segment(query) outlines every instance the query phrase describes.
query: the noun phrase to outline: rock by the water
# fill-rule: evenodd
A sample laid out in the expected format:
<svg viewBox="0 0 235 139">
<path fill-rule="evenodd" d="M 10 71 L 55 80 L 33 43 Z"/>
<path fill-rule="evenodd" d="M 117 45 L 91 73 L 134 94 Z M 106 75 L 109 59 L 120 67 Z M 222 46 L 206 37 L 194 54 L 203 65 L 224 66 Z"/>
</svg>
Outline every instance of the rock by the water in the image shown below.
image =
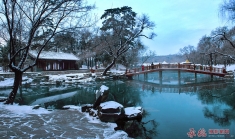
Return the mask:
<svg viewBox="0 0 235 139">
<path fill-rule="evenodd" d="M 99 90 L 96 91 L 96 100 L 93 106 L 94 109 L 96 109 L 100 104 L 101 103 L 105 101 L 108 97 L 109 92 L 109 88 L 107 86 L 103 85 L 102 85 Z"/>
<path fill-rule="evenodd" d="M 98 109 L 98 115 L 100 120 L 104 122 L 114 122 L 118 120 L 119 119 L 124 115 L 123 105 L 120 104 L 114 101 L 109 101 L 107 102 L 101 103 Z"/>
<path fill-rule="evenodd" d="M 4 77 L 2 76 L 0 76 L 0 81 L 4 81 Z"/>
<path fill-rule="evenodd" d="M 85 104 L 81 106 L 81 111 L 84 112 L 88 112 L 89 110 L 90 109 L 94 106 L 91 104 Z"/>
<path fill-rule="evenodd" d="M 123 110 L 123 105 L 120 104 L 120 103 L 113 101 L 109 101 L 107 102 L 101 103 L 99 107 L 99 110 L 104 113 L 119 113 L 122 108 Z"/>
<path fill-rule="evenodd" d="M 70 109 L 70 106 L 63 106 L 62 108 L 63 110 Z"/>
<path fill-rule="evenodd" d="M 142 107 L 128 107 L 124 109 L 125 113 L 125 117 L 129 120 L 137 120 L 139 123 L 142 119 L 142 115 L 143 111 Z"/>
<path fill-rule="evenodd" d="M 115 130 L 123 130 L 126 125 L 127 122 L 130 121 L 136 120 L 137 122 L 141 122 L 142 118 L 143 111 L 142 107 L 128 107 L 124 109 L 125 114 L 115 121 L 116 125 L 117 123 L 117 128 L 116 126 Z"/>
<path fill-rule="evenodd" d="M 0 97 L 0 102 L 3 102 L 7 100 L 7 97 Z"/>
<path fill-rule="evenodd" d="M 39 109 L 40 107 L 40 105 L 35 105 L 31 108 L 34 109 Z"/>
</svg>

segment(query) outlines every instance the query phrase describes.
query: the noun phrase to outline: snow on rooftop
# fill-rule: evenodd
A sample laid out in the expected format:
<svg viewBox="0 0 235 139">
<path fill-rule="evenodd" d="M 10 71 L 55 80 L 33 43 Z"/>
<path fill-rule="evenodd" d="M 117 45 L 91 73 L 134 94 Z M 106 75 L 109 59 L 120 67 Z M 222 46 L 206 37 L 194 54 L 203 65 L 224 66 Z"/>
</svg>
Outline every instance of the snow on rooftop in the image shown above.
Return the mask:
<svg viewBox="0 0 235 139">
<path fill-rule="evenodd" d="M 165 61 L 163 61 L 162 64 L 169 64 Z"/>
<path fill-rule="evenodd" d="M 62 60 L 78 60 L 80 59 L 73 54 L 71 53 L 58 52 L 42 51 L 39 57 L 39 59 L 47 59 Z M 36 58 L 38 53 L 36 50 L 30 50 L 29 53 L 29 55 L 33 57 L 34 58 Z"/>
</svg>

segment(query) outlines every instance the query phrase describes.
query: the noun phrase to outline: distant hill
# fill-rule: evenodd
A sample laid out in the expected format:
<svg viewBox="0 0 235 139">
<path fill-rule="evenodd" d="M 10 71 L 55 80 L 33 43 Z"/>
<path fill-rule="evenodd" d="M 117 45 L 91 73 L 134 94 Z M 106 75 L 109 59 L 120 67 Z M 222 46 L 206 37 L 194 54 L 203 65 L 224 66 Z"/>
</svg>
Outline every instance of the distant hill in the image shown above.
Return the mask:
<svg viewBox="0 0 235 139">
<path fill-rule="evenodd" d="M 186 61 L 186 58 L 184 56 L 175 54 L 173 55 L 168 55 L 160 56 L 156 56 L 153 58 L 146 61 L 150 63 L 153 62 L 161 62 L 166 61 L 168 63 L 180 62 L 178 63 Z"/>
</svg>

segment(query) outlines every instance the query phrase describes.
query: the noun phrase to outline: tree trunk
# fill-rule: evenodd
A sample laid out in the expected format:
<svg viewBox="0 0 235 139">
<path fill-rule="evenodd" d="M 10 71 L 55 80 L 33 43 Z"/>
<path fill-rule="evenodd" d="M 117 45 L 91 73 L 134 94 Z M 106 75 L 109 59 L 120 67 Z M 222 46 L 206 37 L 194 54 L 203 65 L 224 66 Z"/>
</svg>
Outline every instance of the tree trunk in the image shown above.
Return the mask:
<svg viewBox="0 0 235 139">
<path fill-rule="evenodd" d="M 116 62 L 116 58 L 113 58 L 112 63 L 107 67 L 106 68 L 103 72 L 102 75 L 105 76 L 106 76 L 108 70 L 110 70 L 110 69 Z"/>
<path fill-rule="evenodd" d="M 5 103 L 6 104 L 13 104 L 13 103 L 15 99 L 15 97 L 17 93 L 18 89 L 22 82 L 22 77 L 23 73 L 20 71 L 15 71 L 15 77 L 14 82 L 11 93 L 10 93 L 8 98 Z"/>
</svg>

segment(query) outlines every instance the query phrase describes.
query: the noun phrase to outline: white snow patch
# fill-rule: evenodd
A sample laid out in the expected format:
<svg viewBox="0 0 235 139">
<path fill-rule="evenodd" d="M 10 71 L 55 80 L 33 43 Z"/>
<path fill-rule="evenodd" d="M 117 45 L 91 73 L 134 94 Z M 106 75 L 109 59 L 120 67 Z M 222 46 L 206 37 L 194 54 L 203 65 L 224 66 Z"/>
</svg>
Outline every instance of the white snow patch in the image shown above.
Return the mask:
<svg viewBox="0 0 235 139">
<path fill-rule="evenodd" d="M 0 81 L 0 88 L 3 87 L 9 87 L 13 86 L 14 78 L 5 78 L 4 81 Z"/>
<path fill-rule="evenodd" d="M 110 88 L 104 85 L 103 84 L 100 88 L 100 90 L 96 90 L 95 95 L 96 93 L 96 99 L 97 99 L 101 96 L 103 96 L 104 91 L 108 90 Z"/>
<path fill-rule="evenodd" d="M 169 64 L 165 61 L 164 61 L 160 64 Z"/>
<path fill-rule="evenodd" d="M 28 76 L 23 76 L 22 79 L 22 84 L 31 83 L 32 83 L 33 79 L 31 78 L 26 77 Z"/>
<path fill-rule="evenodd" d="M 77 110 L 81 112 L 82 114 L 81 109 L 81 107 L 80 106 L 70 105 L 66 105 L 62 107 L 65 108 L 69 108 L 69 110 Z"/>
<path fill-rule="evenodd" d="M 103 92 L 109 89 L 110 88 L 104 85 L 103 85 L 100 87 L 100 91 Z"/>
<path fill-rule="evenodd" d="M 114 73 L 117 74 L 124 74 L 126 70 L 122 70 L 110 69 L 110 72 L 114 74 Z"/>
<path fill-rule="evenodd" d="M 235 64 L 230 65 L 226 66 L 226 71 L 230 71 L 230 70 L 234 71 L 235 69 Z M 212 67 L 223 68 L 224 68 L 224 65 L 217 65 L 215 66 Z"/>
<path fill-rule="evenodd" d="M 81 65 L 83 66 L 79 69 L 87 69 L 89 68 L 85 65 Z"/>
<path fill-rule="evenodd" d="M 2 103 L 0 103 L 0 108 L 3 109 L 9 110 L 11 112 L 15 114 L 15 116 L 23 116 L 27 114 L 38 114 L 36 115 L 43 114 L 47 114 L 51 112 L 43 108 L 35 109 L 34 110 L 32 106 L 20 105 L 16 104 L 10 105 L 5 105 Z"/>
<path fill-rule="evenodd" d="M 49 80 L 52 81 L 59 81 L 66 80 L 67 79 L 66 75 L 47 75 L 49 76 Z"/>
<path fill-rule="evenodd" d="M 127 133 L 121 130 L 116 130 L 118 131 L 109 132 L 111 131 L 104 131 L 103 137 L 104 135 L 105 139 L 131 139 L 129 138 Z"/>
<path fill-rule="evenodd" d="M 119 108 L 123 107 L 123 105 L 121 105 L 121 104 L 114 101 L 109 101 L 107 102 L 101 103 L 100 105 L 102 108 L 103 109 L 116 108 L 114 109 Z"/>
<path fill-rule="evenodd" d="M 138 113 L 140 113 L 141 115 L 142 111 L 142 107 L 128 107 L 124 109 L 125 111 L 125 115 L 129 116 L 127 117 L 132 117 L 137 116 Z"/>
</svg>

